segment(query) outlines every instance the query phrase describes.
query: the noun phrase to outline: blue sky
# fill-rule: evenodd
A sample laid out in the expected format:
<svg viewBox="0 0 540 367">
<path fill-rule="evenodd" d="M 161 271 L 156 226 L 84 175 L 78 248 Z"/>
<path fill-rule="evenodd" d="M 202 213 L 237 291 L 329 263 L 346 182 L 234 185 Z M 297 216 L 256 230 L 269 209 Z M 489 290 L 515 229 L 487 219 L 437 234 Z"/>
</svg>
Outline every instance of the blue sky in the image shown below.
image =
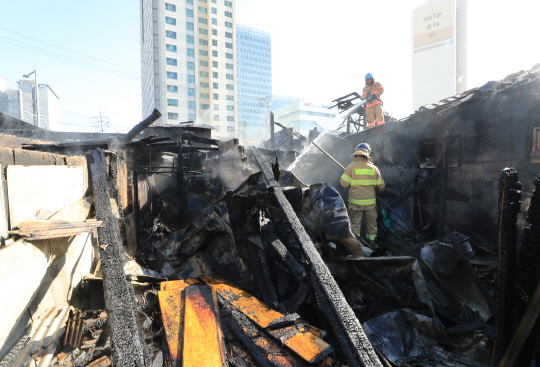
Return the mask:
<svg viewBox="0 0 540 367">
<path fill-rule="evenodd" d="M 100 107 L 111 123 L 110 131 L 125 131 L 141 120 L 140 93 L 139 0 L 20 0 L 14 1 L 0 0 L 0 76 L 14 83 L 25 73 L 38 69 L 40 83 L 48 83 L 60 97 L 63 129 L 95 131 L 88 117 L 99 115 Z M 386 110 L 399 119 L 411 113 L 411 11 L 425 0 L 387 0 L 383 1 L 347 0 L 322 1 L 316 0 L 235 0 L 237 23 L 272 32 L 273 93 L 300 96 L 321 104 L 330 104 L 333 99 L 354 91 L 362 91 L 364 74 L 371 71 L 385 88 L 384 101 Z M 540 49 L 534 41 L 540 36 L 540 2 L 536 0 L 468 0 L 468 87 L 472 88 L 521 70 L 527 70 L 540 61 Z M 88 63 L 103 70 L 97 70 L 54 58 L 10 44 L 5 41 L 27 47 L 34 46 Z M 5 29 L 108 62 L 102 62 L 56 48 L 9 32 Z"/>
</svg>

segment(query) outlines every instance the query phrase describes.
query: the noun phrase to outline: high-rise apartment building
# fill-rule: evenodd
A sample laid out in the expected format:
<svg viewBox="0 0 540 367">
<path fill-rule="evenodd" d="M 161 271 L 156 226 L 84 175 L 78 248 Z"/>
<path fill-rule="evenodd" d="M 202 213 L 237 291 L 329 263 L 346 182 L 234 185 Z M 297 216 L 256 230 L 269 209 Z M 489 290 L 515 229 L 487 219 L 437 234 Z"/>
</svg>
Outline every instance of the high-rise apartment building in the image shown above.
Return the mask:
<svg viewBox="0 0 540 367">
<path fill-rule="evenodd" d="M 237 25 L 236 31 L 237 49 L 237 68 L 239 136 L 248 139 L 265 137 L 268 138 L 269 130 L 265 122 L 268 117 L 268 106 L 262 105 L 260 99 L 272 94 L 271 38 L 270 33 L 245 26 Z"/>
<path fill-rule="evenodd" d="M 40 114 L 39 125 L 37 119 L 36 90 L 34 80 L 22 79 L 17 82 L 18 86 L 18 90 L 8 89 L 0 79 L 0 112 L 1 112 L 44 129 L 57 131 L 60 130 L 60 105 L 59 98 L 49 85 L 39 83 L 39 100 Z"/>
<path fill-rule="evenodd" d="M 238 136 L 236 65 L 236 34 L 235 11 L 233 0 L 140 0 L 141 22 L 141 57 L 143 117 L 148 116 L 155 107 L 162 113 L 161 122 L 172 124 L 188 121 L 204 124 L 212 124 L 215 128 L 213 134 L 219 138 Z"/>
</svg>

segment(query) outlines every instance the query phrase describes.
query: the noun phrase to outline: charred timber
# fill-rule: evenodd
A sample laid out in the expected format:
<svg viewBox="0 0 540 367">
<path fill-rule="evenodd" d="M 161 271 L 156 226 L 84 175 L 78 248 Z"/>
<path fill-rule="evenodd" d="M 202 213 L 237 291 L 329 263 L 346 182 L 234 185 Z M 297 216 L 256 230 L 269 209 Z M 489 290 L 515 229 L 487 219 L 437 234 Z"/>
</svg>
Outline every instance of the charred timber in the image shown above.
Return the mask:
<svg viewBox="0 0 540 367">
<path fill-rule="evenodd" d="M 499 270 L 497 280 L 497 288 L 496 311 L 495 317 L 496 325 L 496 335 L 494 347 L 494 362 L 496 366 L 500 361 L 511 340 L 516 324 L 514 309 L 516 292 L 515 291 L 516 253 L 517 231 L 517 217 L 519 213 L 521 205 L 521 185 L 518 179 L 518 172 L 512 168 L 505 168 L 501 173 L 499 181 Z"/>
<path fill-rule="evenodd" d="M 540 250 L 540 217 L 540 176 L 533 182 L 536 188 L 533 192 L 528 212 L 525 219 L 528 224 L 524 229 L 522 241 L 517 254 L 516 284 L 525 294 L 528 300 L 532 300 L 536 287 L 540 282 Z M 519 360 L 519 366 L 530 366 L 532 360 L 534 349 L 539 347 L 537 347 L 540 335 L 540 324 L 537 320 L 522 350 Z M 516 314 L 518 322 L 524 316 L 527 306 L 527 301 L 521 298 L 517 298 L 516 305 Z"/>
<path fill-rule="evenodd" d="M 96 210 L 96 217 L 104 222 L 105 226 L 98 228 L 98 235 L 100 247 L 99 251 L 102 265 L 104 297 L 108 315 L 108 323 L 113 349 L 113 365 L 118 366 L 149 366 L 149 358 L 146 345 L 139 335 L 136 322 L 135 313 L 137 309 L 133 287 L 127 280 L 124 270 L 126 260 L 118 226 L 118 222 L 112 211 L 109 196 L 105 158 L 103 152 L 98 149 L 93 153 L 94 163 L 90 164 L 93 191 Z"/>
<path fill-rule="evenodd" d="M 151 115 L 146 118 L 146 119 L 142 121 L 129 131 L 123 139 L 123 143 L 127 143 L 129 142 L 158 119 L 161 115 L 161 113 L 156 109 L 154 109 Z"/>
<path fill-rule="evenodd" d="M 213 139 L 209 138 L 201 137 L 192 133 L 184 133 L 182 136 L 182 140 L 191 141 L 193 142 L 205 144 L 219 146 L 220 142 L 220 140 Z"/>
<path fill-rule="evenodd" d="M 397 208 L 406 202 L 417 193 L 424 188 L 433 182 L 444 170 L 440 168 L 434 171 L 419 184 L 412 189 L 406 193 L 397 198 L 390 206 L 393 210 Z"/>
<path fill-rule="evenodd" d="M 251 149 L 269 185 L 274 188 L 274 194 L 287 220 L 291 225 L 294 236 L 300 245 L 307 260 L 310 265 L 310 276 L 321 308 L 331 325 L 344 353 L 347 357 L 350 366 L 373 367 L 383 367 L 380 362 L 361 325 L 326 265 L 315 248 L 310 238 L 293 210 L 291 205 L 285 197 L 279 185 L 274 178 L 272 173 L 257 148 L 252 146 Z"/>
</svg>

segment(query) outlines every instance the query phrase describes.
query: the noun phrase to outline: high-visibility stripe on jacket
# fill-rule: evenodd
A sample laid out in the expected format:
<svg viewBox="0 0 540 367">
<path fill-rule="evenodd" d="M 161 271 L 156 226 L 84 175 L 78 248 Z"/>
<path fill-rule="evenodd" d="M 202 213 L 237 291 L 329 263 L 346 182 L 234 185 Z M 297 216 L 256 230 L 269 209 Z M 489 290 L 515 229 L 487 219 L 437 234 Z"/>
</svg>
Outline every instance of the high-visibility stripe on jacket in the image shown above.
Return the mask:
<svg viewBox="0 0 540 367">
<path fill-rule="evenodd" d="M 376 204 L 376 193 L 381 193 L 384 191 L 385 185 L 384 181 L 381 176 L 378 168 L 365 157 L 354 158 L 353 163 L 349 164 L 340 179 L 340 184 L 345 188 L 350 187 L 349 192 L 349 203 L 357 205 L 372 205 Z"/>
<path fill-rule="evenodd" d="M 368 94 L 370 95 L 374 95 L 377 100 L 371 100 L 376 103 L 374 103 L 366 104 L 366 108 L 368 108 L 372 107 L 376 104 L 380 104 L 380 97 L 384 92 L 384 90 L 382 86 L 379 82 L 375 82 L 371 84 L 373 85 L 368 85 L 366 84 L 363 89 L 362 95 L 363 99 L 367 98 Z"/>
</svg>

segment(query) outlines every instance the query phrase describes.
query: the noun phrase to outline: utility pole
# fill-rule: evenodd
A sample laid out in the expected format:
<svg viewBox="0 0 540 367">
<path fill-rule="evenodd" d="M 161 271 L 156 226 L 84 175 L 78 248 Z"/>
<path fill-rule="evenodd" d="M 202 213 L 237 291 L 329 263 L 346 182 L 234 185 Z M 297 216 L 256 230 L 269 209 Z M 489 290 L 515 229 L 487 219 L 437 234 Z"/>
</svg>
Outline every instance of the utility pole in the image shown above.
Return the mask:
<svg viewBox="0 0 540 367">
<path fill-rule="evenodd" d="M 30 75 L 34 74 L 35 78 L 35 91 L 36 111 L 36 121 L 35 126 L 40 127 L 40 116 L 39 95 L 39 87 L 37 73 L 37 69 L 35 69 L 35 70 L 28 74 L 24 74 L 23 77 L 27 78 L 31 76 Z"/>
<path fill-rule="evenodd" d="M 94 116 L 91 118 L 97 122 L 97 124 L 93 126 L 99 129 L 97 130 L 99 131 L 103 134 L 105 129 L 104 124 L 104 119 L 106 120 L 105 123 L 106 125 L 109 124 L 108 117 L 104 116 L 102 116 L 101 109 L 100 107 L 100 115 L 98 116 Z"/>
</svg>

